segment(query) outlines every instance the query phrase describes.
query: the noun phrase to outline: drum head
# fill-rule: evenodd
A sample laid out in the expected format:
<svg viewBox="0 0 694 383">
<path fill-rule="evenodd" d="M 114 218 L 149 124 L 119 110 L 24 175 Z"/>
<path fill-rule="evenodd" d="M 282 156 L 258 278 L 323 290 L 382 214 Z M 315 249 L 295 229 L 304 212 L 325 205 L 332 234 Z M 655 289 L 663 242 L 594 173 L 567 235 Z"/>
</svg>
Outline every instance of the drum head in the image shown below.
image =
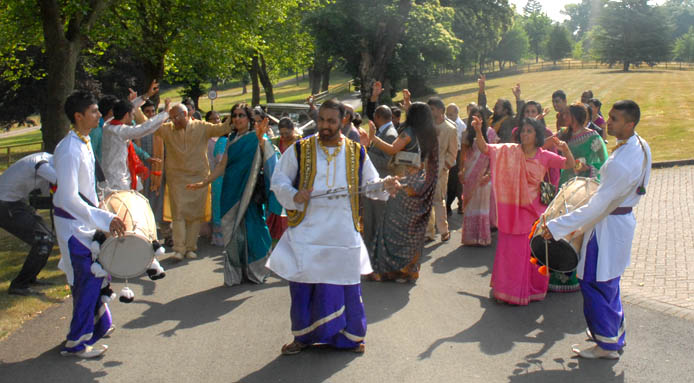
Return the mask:
<svg viewBox="0 0 694 383">
<path fill-rule="evenodd" d="M 126 279 L 127 278 L 132 278 L 143 275 L 151 264 L 154 258 L 154 252 L 150 241 L 139 235 L 129 233 L 121 237 L 111 237 L 107 239 L 101 247 L 98 260 L 102 267 L 114 277 Z"/>
<path fill-rule="evenodd" d="M 570 272 L 575 270 L 578 264 L 579 257 L 573 247 L 565 240 L 552 240 L 548 241 L 549 259 L 549 263 L 547 266 L 550 270 L 560 272 Z M 532 253 L 537 259 L 539 264 L 544 265 L 546 257 L 545 256 L 545 240 L 540 236 L 536 236 L 531 239 L 530 244 Z"/>
</svg>

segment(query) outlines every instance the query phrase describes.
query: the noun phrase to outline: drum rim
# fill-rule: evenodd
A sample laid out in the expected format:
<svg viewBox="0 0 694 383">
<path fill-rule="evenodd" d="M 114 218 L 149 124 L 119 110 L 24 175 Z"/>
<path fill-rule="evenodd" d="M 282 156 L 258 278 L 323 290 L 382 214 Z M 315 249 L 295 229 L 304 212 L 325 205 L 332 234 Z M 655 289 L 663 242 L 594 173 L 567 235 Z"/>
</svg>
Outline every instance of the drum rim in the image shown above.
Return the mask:
<svg viewBox="0 0 694 383">
<path fill-rule="evenodd" d="M 113 243 L 118 240 L 124 240 L 128 237 L 136 237 L 143 240 L 147 243 L 151 243 L 151 240 L 140 234 L 131 231 L 127 231 L 123 236 L 117 237 L 108 237 L 100 247 L 99 257 L 98 255 L 97 260 L 101 261 L 101 256 L 105 250 Z M 125 279 L 138 277 L 146 272 L 146 271 L 151 264 L 155 257 L 155 254 L 153 249 L 150 245 L 149 248 L 151 251 L 151 256 L 147 257 L 148 261 L 146 265 L 142 270 L 135 273 L 131 273 L 127 275 L 115 273 L 109 270 L 101 263 L 102 267 L 112 276 L 118 278 Z"/>
<path fill-rule="evenodd" d="M 574 272 L 577 268 L 578 264 L 580 260 L 580 254 L 576 253 L 575 249 L 571 246 L 570 242 L 566 240 L 562 238 L 558 240 L 550 240 L 561 244 L 566 248 L 570 249 L 576 260 L 576 266 L 570 269 L 566 270 L 562 270 L 555 268 L 547 267 L 552 271 L 563 273 Z M 539 236 L 534 236 L 530 241 L 531 243 L 529 244 L 531 251 L 532 255 L 536 258 L 539 264 L 544 265 L 545 254 L 537 255 L 533 250 L 532 242 L 536 239 L 540 239 L 544 241 L 544 239 Z"/>
</svg>

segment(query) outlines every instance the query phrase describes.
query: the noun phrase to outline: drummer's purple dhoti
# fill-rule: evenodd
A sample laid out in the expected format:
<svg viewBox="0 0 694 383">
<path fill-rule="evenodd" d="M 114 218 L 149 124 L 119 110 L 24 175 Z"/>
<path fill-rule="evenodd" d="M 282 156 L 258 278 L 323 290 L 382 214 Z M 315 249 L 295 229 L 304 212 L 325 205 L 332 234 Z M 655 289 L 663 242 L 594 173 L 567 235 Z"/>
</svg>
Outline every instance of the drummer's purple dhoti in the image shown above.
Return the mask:
<svg viewBox="0 0 694 383">
<path fill-rule="evenodd" d="M 367 324 L 361 293 L 360 284 L 350 285 L 315 284 L 290 282 L 292 331 L 296 341 L 307 345 L 316 344 L 326 344 L 339 348 L 354 348 L 364 342 Z"/>
<path fill-rule="evenodd" d="M 112 320 L 107 304 L 102 302 L 100 292 L 104 278 L 96 278 L 91 271 L 92 260 L 91 251 L 73 236 L 69 239 L 68 244 L 70 258 L 74 272 L 74 282 L 71 288 L 73 299 L 73 312 L 72 319 L 64 350 L 70 352 L 78 352 L 84 349 L 88 345 L 92 345 L 102 338 L 111 326 Z"/>
</svg>

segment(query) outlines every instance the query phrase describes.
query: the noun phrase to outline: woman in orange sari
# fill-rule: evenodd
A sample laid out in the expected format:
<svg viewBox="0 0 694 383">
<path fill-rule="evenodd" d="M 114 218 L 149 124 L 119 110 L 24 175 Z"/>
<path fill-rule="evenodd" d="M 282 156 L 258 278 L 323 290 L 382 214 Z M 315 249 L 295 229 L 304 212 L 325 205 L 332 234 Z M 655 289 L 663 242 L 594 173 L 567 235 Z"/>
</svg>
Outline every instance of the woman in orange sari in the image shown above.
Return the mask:
<svg viewBox="0 0 694 383">
<path fill-rule="evenodd" d="M 476 132 L 475 142 L 481 152 L 489 155 L 493 188 L 496 198 L 498 221 L 498 238 L 491 282 L 494 297 L 499 301 L 517 305 L 526 305 L 532 301 L 544 299 L 547 291 L 549 277 L 539 273 L 535 265 L 530 263 L 531 252 L 528 237 L 534 223 L 546 208 L 540 201 L 539 186 L 548 168 L 573 168 L 574 160 L 566 143 L 555 137 L 550 138 L 566 154 L 566 158 L 543 149 L 544 141 L 544 127 L 536 120 L 527 118 L 522 121 L 520 132 L 520 144 L 488 144 L 483 138 L 481 130 L 482 121 L 475 117 L 472 124 Z"/>
</svg>

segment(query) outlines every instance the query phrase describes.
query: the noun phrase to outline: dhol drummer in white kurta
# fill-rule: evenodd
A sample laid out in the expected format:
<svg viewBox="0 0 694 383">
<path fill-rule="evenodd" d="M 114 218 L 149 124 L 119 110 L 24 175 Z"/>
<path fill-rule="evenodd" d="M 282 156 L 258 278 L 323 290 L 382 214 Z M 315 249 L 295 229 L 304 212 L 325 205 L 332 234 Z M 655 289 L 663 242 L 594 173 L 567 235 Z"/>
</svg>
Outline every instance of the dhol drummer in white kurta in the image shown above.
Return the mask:
<svg viewBox="0 0 694 383">
<path fill-rule="evenodd" d="M 327 100 L 319 109 L 318 134 L 307 137 L 288 148 L 281 158 L 272 178 L 271 189 L 288 214 L 289 228 L 283 235 L 268 260 L 267 267 L 290 282 L 292 331 L 295 341 L 282 347 L 283 355 L 294 354 L 313 344 L 327 344 L 337 348 L 363 352 L 366 323 L 360 287 L 360 276 L 372 272 L 368 254 L 359 233 L 359 188 L 369 183 L 381 181 L 363 146 L 342 136 L 340 130 L 345 107 L 337 100 Z M 389 191 L 393 193 L 401 186 L 395 178 L 389 177 L 384 180 L 385 191 L 375 191 L 364 194 L 370 198 L 387 200 Z M 318 197 L 329 190 L 343 188 L 351 191 L 340 198 Z"/>
<path fill-rule="evenodd" d="M 640 109 L 634 101 L 624 100 L 614 104 L 607 123 L 608 134 L 617 137 L 617 145 L 600 170 L 601 184 L 586 205 L 570 213 L 548 222 L 545 238 L 565 238 L 577 231 L 585 233 L 577 272 L 584 301 L 584 312 L 588 326 L 587 334 L 598 344 L 582 350 L 576 344 L 571 349 L 581 357 L 617 359 L 625 343 L 625 324 L 619 286 L 620 277 L 630 262 L 630 254 L 636 223 L 632 210 L 645 192 L 650 177 L 651 153 L 647 142 L 633 131 L 640 120 Z"/>
</svg>

